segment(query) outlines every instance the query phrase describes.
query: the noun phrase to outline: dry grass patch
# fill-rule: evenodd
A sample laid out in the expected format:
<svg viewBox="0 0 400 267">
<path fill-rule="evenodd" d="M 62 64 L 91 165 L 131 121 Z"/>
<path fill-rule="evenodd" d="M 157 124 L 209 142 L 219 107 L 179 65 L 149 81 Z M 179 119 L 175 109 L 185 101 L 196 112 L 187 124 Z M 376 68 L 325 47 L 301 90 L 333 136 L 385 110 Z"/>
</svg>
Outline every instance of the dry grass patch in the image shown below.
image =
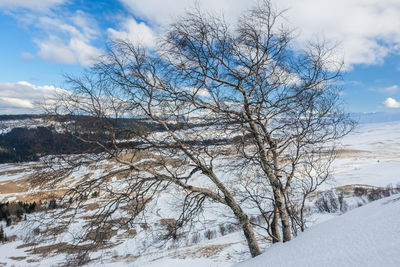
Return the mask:
<svg viewBox="0 0 400 267">
<path fill-rule="evenodd" d="M 0 182 L 0 194 L 23 193 L 30 189 L 30 185 L 28 181 L 28 179 L 19 179 L 17 180 L 12 180 L 8 181 Z"/>
<path fill-rule="evenodd" d="M 16 261 L 21 261 L 26 259 L 28 257 L 24 256 L 20 256 L 18 257 L 10 256 L 12 257 L 7 257 L 10 259 Z"/>
<path fill-rule="evenodd" d="M 340 158 L 345 158 L 351 156 L 359 156 L 361 154 L 369 154 L 372 152 L 365 150 L 347 149 L 339 149 L 335 151 L 337 157 Z"/>
<path fill-rule="evenodd" d="M 90 203 L 86 205 L 85 208 L 85 212 L 96 210 L 101 206 L 97 203 Z"/>
<path fill-rule="evenodd" d="M 106 245 L 92 244 L 78 245 L 74 245 L 64 242 L 60 242 L 62 243 L 56 243 L 54 244 L 37 247 L 35 247 L 31 249 L 26 251 L 26 252 L 30 252 L 32 254 L 39 255 L 42 257 L 46 257 L 51 254 L 67 254 L 78 253 L 84 251 L 90 251 L 88 250 L 96 251 L 99 249 L 106 249 L 111 248 L 120 244 L 121 243 L 114 243 L 116 244 L 109 243 Z"/>
<path fill-rule="evenodd" d="M 27 243 L 17 246 L 17 249 L 21 249 L 29 247 L 32 247 L 38 245 L 37 243 L 31 242 L 29 243 Z"/>
<path fill-rule="evenodd" d="M 62 189 L 58 190 L 55 190 L 38 192 L 22 194 L 10 195 L 6 197 L 5 202 L 9 199 L 16 198 L 9 202 L 15 202 L 19 201 L 24 202 L 31 202 L 29 203 L 35 202 L 37 203 L 41 201 L 43 202 L 47 202 L 53 199 L 58 199 L 63 197 L 67 191 L 68 190 Z"/>
</svg>

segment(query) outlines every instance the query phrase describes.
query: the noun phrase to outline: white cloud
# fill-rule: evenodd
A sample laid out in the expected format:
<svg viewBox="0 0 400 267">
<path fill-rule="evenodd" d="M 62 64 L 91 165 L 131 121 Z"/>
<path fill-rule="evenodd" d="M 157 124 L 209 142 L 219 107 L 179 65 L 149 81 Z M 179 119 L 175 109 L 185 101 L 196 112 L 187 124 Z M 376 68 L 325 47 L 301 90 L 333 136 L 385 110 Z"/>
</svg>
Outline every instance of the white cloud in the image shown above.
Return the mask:
<svg viewBox="0 0 400 267">
<path fill-rule="evenodd" d="M 32 10 L 37 11 L 46 11 L 50 9 L 50 8 L 54 6 L 59 5 L 65 2 L 65 0 L 0 0 L 0 9 L 16 9 L 23 8 Z"/>
<path fill-rule="evenodd" d="M 44 31 L 47 35 L 47 38 L 35 39 L 35 43 L 38 45 L 39 50 L 37 54 L 41 59 L 52 62 L 69 64 L 76 63 L 86 66 L 91 66 L 102 53 L 101 50 L 92 45 L 91 42 L 100 36 L 99 30 L 95 21 L 87 14 L 81 11 L 77 11 L 74 15 L 62 18 L 57 18 L 46 16 L 38 18 L 37 27 Z"/>
<path fill-rule="evenodd" d="M 101 50 L 80 39 L 76 38 L 72 38 L 69 43 L 69 46 L 71 50 L 75 53 L 77 60 L 80 64 L 86 66 L 90 66 L 97 62 L 96 61 L 102 54 Z"/>
<path fill-rule="evenodd" d="M 107 29 L 108 34 L 110 39 L 118 40 L 116 39 L 128 40 L 135 44 L 139 44 L 143 45 L 147 47 L 153 47 L 155 44 L 156 35 L 152 29 L 147 25 L 143 22 L 138 23 L 134 18 L 128 18 L 122 22 L 120 26 L 120 31 L 111 28 Z"/>
<path fill-rule="evenodd" d="M 383 93 L 392 94 L 398 92 L 400 88 L 399 87 L 398 85 L 391 85 L 393 86 L 383 87 L 385 88 L 380 88 L 379 91 Z"/>
<path fill-rule="evenodd" d="M 37 55 L 42 59 L 46 61 L 58 63 L 67 63 L 71 64 L 75 62 L 76 58 L 75 54 L 71 50 L 61 39 L 55 36 L 49 36 L 49 38 L 44 40 L 37 40 L 35 41 L 39 47 L 39 51 Z"/>
<path fill-rule="evenodd" d="M 126 7 L 132 11 L 135 15 L 148 20 L 154 25 L 160 25 L 164 26 L 173 21 L 178 16 L 185 12 L 185 11 L 194 7 L 196 2 L 195 1 L 179 0 L 166 0 L 162 1 L 156 0 L 120 0 Z M 253 5 L 256 1 L 254 0 L 245 1 L 241 0 L 198 0 L 199 5 L 204 8 L 205 7 L 210 10 L 217 12 L 224 12 L 229 20 L 231 18 L 236 18 L 240 15 L 242 11 Z"/>
<path fill-rule="evenodd" d="M 17 98 L 9 97 L 0 97 L 0 101 L 2 101 L 5 103 L 10 107 L 24 108 L 28 108 L 30 109 L 34 108 L 34 105 L 28 100 L 21 99 Z"/>
<path fill-rule="evenodd" d="M 400 108 L 400 102 L 399 102 L 394 99 L 390 97 L 388 98 L 383 102 L 382 103 L 385 107 L 390 108 Z"/>
<path fill-rule="evenodd" d="M 53 99 L 56 93 L 67 92 L 64 90 L 50 85 L 38 86 L 34 85 L 25 81 L 22 81 L 14 83 L 0 83 L 0 114 L 11 114 L 32 113 L 36 113 L 40 112 L 40 104 L 49 102 Z"/>
<path fill-rule="evenodd" d="M 334 43 L 340 41 L 340 49 L 335 57 L 344 58 L 347 68 L 355 64 L 382 64 L 387 54 L 400 52 L 400 0 L 394 0 L 305 0 L 301 1 L 295 0 L 271 0 L 280 9 L 288 9 L 285 16 L 291 25 L 297 29 L 297 45 L 301 46 L 318 36 L 324 36 L 326 40 Z M 194 1 L 180 0 L 120 0 L 135 15 L 147 20 L 152 27 L 165 26 L 186 10 L 194 5 Z M 257 1 L 229 0 L 198 0 L 201 7 L 216 11 L 224 11 L 228 21 L 237 18 L 242 11 L 252 6 Z"/>
<path fill-rule="evenodd" d="M 327 1 L 311 0 L 298 1 L 292 0 L 284 0 L 281 6 L 290 8 L 287 15 L 292 25 L 297 26 L 299 30 L 299 42 L 306 42 L 311 39 L 316 35 L 323 35 L 328 40 L 341 42 L 340 46 L 342 51 L 340 53 L 343 57 L 348 67 L 354 64 L 378 64 L 383 63 L 385 57 L 392 52 L 398 52 L 398 47 L 400 43 L 400 2 L 397 0 L 332 0 Z"/>
<path fill-rule="evenodd" d="M 38 4 L 38 9 L 27 9 L 31 4 L 24 5 L 22 1 L 16 1 L 15 5 L 7 4 L 12 2 L 0 0 L 0 11 L 2 7 L 10 9 L 7 13 L 17 19 L 20 23 L 28 28 L 32 28 L 34 35 L 33 42 L 37 45 L 38 51 L 34 53 L 21 52 L 21 58 L 26 61 L 31 61 L 38 57 L 43 60 L 56 63 L 72 64 L 77 63 L 86 66 L 91 66 L 103 52 L 92 43 L 101 37 L 101 32 L 97 22 L 92 15 L 79 10 L 72 13 L 66 9 L 61 9 L 56 12 L 51 11 L 49 12 L 41 12 L 41 5 L 48 8 L 64 2 L 66 0 L 44 0 L 43 3 Z M 23 1 L 29 3 L 33 3 L 41 1 Z M 10 10 L 12 5 L 14 9 Z"/>
</svg>

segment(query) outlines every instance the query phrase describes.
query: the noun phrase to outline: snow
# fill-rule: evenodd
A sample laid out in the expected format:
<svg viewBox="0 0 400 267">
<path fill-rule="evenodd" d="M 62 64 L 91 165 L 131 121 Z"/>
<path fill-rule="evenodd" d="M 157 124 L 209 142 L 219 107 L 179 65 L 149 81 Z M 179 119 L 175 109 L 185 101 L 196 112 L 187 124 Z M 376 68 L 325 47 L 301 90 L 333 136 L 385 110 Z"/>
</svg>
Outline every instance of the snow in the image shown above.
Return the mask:
<svg viewBox="0 0 400 267">
<path fill-rule="evenodd" d="M 215 263 L 214 261 L 207 259 L 189 259 L 182 261 L 184 260 L 178 259 L 164 259 L 159 261 L 145 265 L 147 267 L 163 267 L 167 266 L 182 267 L 188 267 L 186 266 L 195 267 L 216 267 L 231 266 L 231 264 L 229 263 Z M 138 265 L 133 265 L 136 266 L 140 266 Z"/>
<path fill-rule="evenodd" d="M 262 255 L 236 265 L 238 267 L 249 267 L 274 266 L 278 267 L 303 266 L 339 266 L 344 267 L 349 266 L 382 266 L 391 267 L 400 266 L 400 257 L 399 253 L 400 243 L 400 195 L 395 195 L 371 203 L 362 207 L 353 210 L 343 215 L 312 227 L 289 242 L 274 245 L 267 249 Z"/>
<path fill-rule="evenodd" d="M 385 187 L 389 184 L 395 185 L 400 182 L 400 174 L 398 170 L 400 169 L 400 121 L 395 122 L 360 124 L 354 131 L 343 139 L 342 144 L 344 150 L 346 151 L 344 155 L 339 155 L 334 164 L 334 175 L 333 173 L 334 182 L 324 187 L 334 187 L 343 185 L 362 184 Z"/>
<path fill-rule="evenodd" d="M 289 243 L 275 245 L 267 249 L 271 245 L 260 237 L 260 245 L 266 254 L 238 266 L 400 266 L 400 256 L 395 253 L 400 241 L 400 201 L 394 196 L 388 199 L 379 201 L 354 210 L 338 217 L 339 213 L 314 213 L 310 219 L 313 226 Z M 223 236 L 217 231 L 216 238 L 208 240 L 203 236 L 206 230 L 218 229 L 220 224 L 234 221 L 229 211 L 221 205 L 207 203 L 207 208 L 202 217 L 202 222 L 195 222 L 191 233 L 180 243 L 169 243 L 163 247 L 149 247 L 144 251 L 147 243 L 152 243 L 153 236 L 139 227 L 136 238 L 119 237 L 112 240 L 116 246 L 107 251 L 94 253 L 92 258 L 100 257 L 102 262 L 94 261 L 89 266 L 146 266 L 150 267 L 165 266 L 230 266 L 251 257 L 241 230 Z M 400 121 L 360 124 L 354 132 L 344 138 L 342 144 L 346 152 L 339 155 L 334 167 L 333 180 L 321 189 L 328 190 L 342 185 L 361 184 L 376 186 L 383 186 L 400 183 Z M 16 226 L 4 228 L 8 236 L 18 234 L 18 240 L 0 245 L 0 263 L 5 262 L 20 265 L 33 258 L 38 260 L 41 266 L 48 266 L 65 261 L 65 254 L 53 254 L 42 258 L 17 247 L 28 233 L 21 234 L 21 229 L 27 226 L 23 221 Z M 176 213 L 171 207 L 176 209 L 175 202 L 179 203 L 180 193 L 171 189 L 167 194 L 159 196 L 157 207 L 149 220 L 150 225 L 154 225 L 163 218 L 175 217 Z M 38 163 L 0 164 L 0 186 L 8 180 L 14 180 L 24 178 L 31 174 L 31 169 Z M 65 185 L 74 186 L 87 174 L 91 173 L 94 178 L 100 176 L 106 168 L 119 168 L 105 161 L 95 163 L 95 168 L 88 167 L 77 170 L 65 180 Z M 85 223 L 83 217 L 94 213 L 86 212 L 76 218 L 76 222 L 68 228 L 71 233 L 79 232 Z M 110 188 L 123 188 L 126 181 L 117 179 L 107 182 Z M 199 243 L 185 242 L 190 240 L 194 231 L 200 235 Z M 229 181 L 230 173 L 220 170 L 218 175 Z M 348 200 L 352 207 L 357 207 L 358 200 L 349 196 Z M 0 194 L 0 200 L 4 197 L 14 197 L 25 193 L 15 193 L 11 194 Z M 12 260 L 10 256 L 29 256 L 20 262 Z M 68 241 L 71 237 L 63 234 L 58 241 Z M 203 185 L 207 182 L 199 180 L 195 182 Z M 251 208 L 246 207 L 246 212 L 251 213 Z M 27 222 L 31 222 L 29 214 Z M 36 191 L 37 187 L 29 190 Z M 52 244 L 47 242 L 40 245 Z"/>
</svg>

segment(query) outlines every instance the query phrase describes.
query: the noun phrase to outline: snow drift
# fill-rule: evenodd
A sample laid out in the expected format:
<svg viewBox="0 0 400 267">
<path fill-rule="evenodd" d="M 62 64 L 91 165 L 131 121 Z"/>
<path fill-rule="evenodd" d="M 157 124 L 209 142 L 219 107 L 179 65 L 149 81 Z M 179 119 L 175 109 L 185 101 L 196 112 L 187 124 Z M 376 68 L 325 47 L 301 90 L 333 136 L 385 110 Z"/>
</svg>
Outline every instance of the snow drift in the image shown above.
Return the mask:
<svg viewBox="0 0 400 267">
<path fill-rule="evenodd" d="M 343 215 L 310 228 L 288 243 L 278 244 L 267 249 L 262 255 L 236 265 L 237 267 L 286 266 L 339 266 L 343 267 L 348 266 L 382 266 L 391 267 L 400 266 L 400 195 L 399 194 L 376 201 L 362 207 L 353 210 Z"/>
</svg>

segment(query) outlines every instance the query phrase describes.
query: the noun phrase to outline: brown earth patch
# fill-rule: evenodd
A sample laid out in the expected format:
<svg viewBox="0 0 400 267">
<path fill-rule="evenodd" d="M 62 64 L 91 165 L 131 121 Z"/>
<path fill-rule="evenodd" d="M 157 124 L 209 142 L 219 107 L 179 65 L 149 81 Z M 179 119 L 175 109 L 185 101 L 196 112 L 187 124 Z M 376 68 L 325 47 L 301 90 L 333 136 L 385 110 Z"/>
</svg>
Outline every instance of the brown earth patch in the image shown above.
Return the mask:
<svg viewBox="0 0 400 267">
<path fill-rule="evenodd" d="M 25 259 L 28 257 L 24 256 L 22 256 L 16 257 L 12 256 L 7 258 L 17 261 L 20 261 Z"/>
<path fill-rule="evenodd" d="M 19 179 L 17 180 L 12 180 L 8 181 L 0 182 L 0 194 L 20 193 L 26 192 L 30 187 L 30 185 L 28 181 L 28 179 Z"/>
<path fill-rule="evenodd" d="M 101 248 L 97 245 L 88 244 L 82 245 L 74 245 L 64 242 L 63 242 L 55 244 L 36 247 L 31 249 L 26 251 L 26 252 L 30 252 L 32 254 L 40 255 L 41 257 L 45 257 L 50 254 L 53 253 L 57 254 L 64 253 L 73 253 L 88 250 L 96 250 Z M 104 249 L 111 248 L 120 244 L 120 243 L 111 244 L 111 243 L 104 246 L 100 246 Z"/>
<path fill-rule="evenodd" d="M 27 243 L 17 246 L 17 249 L 20 249 L 28 247 L 32 247 L 37 245 L 37 243 L 31 242 L 32 243 Z"/>
<path fill-rule="evenodd" d="M 353 155 L 365 154 L 369 154 L 372 152 L 365 150 L 347 149 L 338 149 L 337 151 L 336 149 L 336 154 L 339 158 L 346 157 Z"/>
<path fill-rule="evenodd" d="M 57 226 L 50 228 L 45 229 L 44 231 L 40 231 L 40 234 L 43 234 L 47 236 L 54 236 L 58 235 L 67 231 L 67 223 L 63 224 L 61 224 Z"/>
<path fill-rule="evenodd" d="M 29 263 L 33 263 L 38 262 L 41 260 L 39 259 L 29 259 L 25 262 Z"/>
<path fill-rule="evenodd" d="M 101 206 L 97 203 L 91 203 L 85 206 L 85 212 L 92 211 L 97 209 Z"/>
<path fill-rule="evenodd" d="M 53 199 L 58 199 L 64 196 L 67 191 L 67 190 L 63 189 L 65 190 L 60 190 L 44 191 L 40 192 L 28 193 L 21 195 L 12 195 L 12 194 L 6 197 L 5 200 L 6 201 L 12 198 L 16 198 L 14 200 L 10 200 L 10 202 L 16 201 L 27 202 L 38 202 L 42 201 L 43 202 L 47 202 Z M 24 191 L 20 193 L 27 192 L 25 191 Z"/>
</svg>

